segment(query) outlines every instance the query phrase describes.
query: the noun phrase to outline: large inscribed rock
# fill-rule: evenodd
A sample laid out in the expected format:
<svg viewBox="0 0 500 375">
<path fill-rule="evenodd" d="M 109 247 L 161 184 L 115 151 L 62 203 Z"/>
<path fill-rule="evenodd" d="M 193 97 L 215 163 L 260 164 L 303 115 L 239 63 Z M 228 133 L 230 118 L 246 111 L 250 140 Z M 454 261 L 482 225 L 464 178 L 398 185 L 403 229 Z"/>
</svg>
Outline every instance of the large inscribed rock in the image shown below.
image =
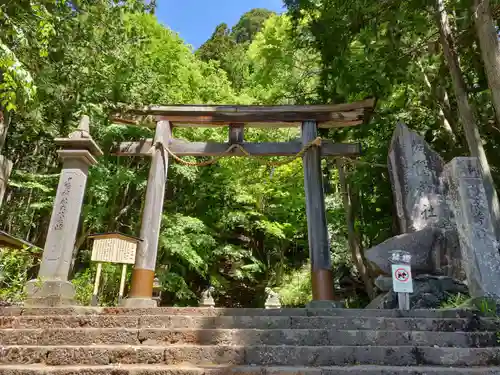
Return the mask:
<svg viewBox="0 0 500 375">
<path fill-rule="evenodd" d="M 440 187 L 440 176 L 443 170 L 444 162 L 440 156 L 429 146 L 421 136 L 411 130 L 404 124 L 398 123 L 394 132 L 388 156 L 388 165 L 397 214 L 400 225 L 401 232 L 405 233 L 417 231 L 429 226 L 442 226 L 446 224 L 442 222 L 448 217 L 448 209 Z"/>
<path fill-rule="evenodd" d="M 445 172 L 450 204 L 454 214 L 457 227 L 465 272 L 467 276 L 469 290 L 472 297 L 488 297 L 498 299 L 500 295 L 500 258 L 491 209 L 488 204 L 484 182 L 479 163 L 477 158 L 459 157 L 454 159 L 446 165 Z"/>
<path fill-rule="evenodd" d="M 374 264 L 379 272 L 390 275 L 390 265 L 388 261 L 391 251 L 396 250 L 404 250 L 410 252 L 412 256 L 412 270 L 414 274 L 433 274 L 449 276 L 461 280 L 465 278 L 461 265 L 461 255 L 455 226 L 450 209 L 447 203 L 444 192 L 442 174 L 444 167 L 444 161 L 425 141 L 422 137 L 402 123 L 398 123 L 394 132 L 388 156 L 388 166 L 399 224 L 402 234 L 391 238 L 380 244 L 366 251 L 366 258 Z"/>
</svg>

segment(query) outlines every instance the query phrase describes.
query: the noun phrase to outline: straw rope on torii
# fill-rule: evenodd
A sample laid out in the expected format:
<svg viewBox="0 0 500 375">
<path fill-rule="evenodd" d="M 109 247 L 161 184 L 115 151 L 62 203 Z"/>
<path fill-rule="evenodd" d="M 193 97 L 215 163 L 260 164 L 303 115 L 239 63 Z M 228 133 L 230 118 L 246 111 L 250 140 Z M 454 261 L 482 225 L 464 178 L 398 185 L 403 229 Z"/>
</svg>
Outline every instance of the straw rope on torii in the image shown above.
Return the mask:
<svg viewBox="0 0 500 375">
<path fill-rule="evenodd" d="M 127 125 L 144 126 L 155 129 L 155 138 L 116 144 L 113 153 L 120 156 L 141 156 L 152 157 L 142 217 L 140 237 L 143 241 L 139 245 L 132 277 L 131 291 L 124 306 L 144 306 L 151 302 L 158 244 L 169 159 L 190 166 L 204 166 L 214 164 L 223 157 L 234 156 L 249 157 L 269 166 L 280 166 L 302 157 L 303 162 L 305 195 L 311 270 L 313 302 L 325 302 L 327 307 L 334 305 L 333 283 L 321 169 L 321 157 L 343 158 L 347 162 L 365 164 L 350 158 L 361 155 L 361 146 L 354 143 L 336 143 L 318 137 L 318 128 L 335 128 L 361 125 L 365 121 L 366 113 L 372 111 L 374 100 L 369 99 L 358 102 L 330 105 L 284 106 L 216 106 L 194 105 L 150 106 L 138 108 L 124 107 L 112 116 L 113 122 Z M 229 130 L 228 143 L 207 142 L 189 142 L 172 137 L 172 129 L 179 127 L 210 127 L 227 126 Z M 301 139 L 287 142 L 266 142 L 256 143 L 243 141 L 244 132 L 247 127 L 273 128 L 278 127 L 296 127 L 301 129 Z M 198 162 L 186 161 L 183 156 L 212 157 L 208 160 Z M 283 156 L 285 160 L 269 160 L 264 157 Z"/>
<path fill-rule="evenodd" d="M 303 156 L 303 155 L 310 147 L 315 146 L 321 147 L 322 139 L 321 137 L 317 137 L 312 141 L 307 144 L 296 154 L 284 160 L 278 161 L 270 161 L 260 156 L 253 155 L 249 152 L 240 144 L 232 144 L 221 154 L 211 158 L 211 159 L 199 162 L 193 162 L 185 160 L 178 156 L 167 146 L 161 142 L 156 142 L 150 149 L 148 153 L 153 153 L 156 148 L 158 147 L 166 152 L 175 160 L 181 164 L 194 167 L 207 166 L 217 163 L 222 158 L 228 155 L 232 150 L 237 149 L 241 151 L 245 156 L 250 157 L 257 161 L 261 164 L 273 167 L 277 167 L 288 164 Z M 333 159 L 340 159 L 345 162 L 353 164 L 363 164 L 383 168 L 387 168 L 386 164 L 381 164 L 368 162 L 357 160 L 342 156 L 340 156 Z"/>
<path fill-rule="evenodd" d="M 283 161 L 270 161 L 258 156 L 253 155 L 249 152 L 240 144 L 236 143 L 229 146 L 225 151 L 225 152 L 208 160 L 200 162 L 192 162 L 184 160 L 171 151 L 166 145 L 160 142 L 156 142 L 149 151 L 152 153 L 156 147 L 160 147 L 181 164 L 189 166 L 208 166 L 216 163 L 223 157 L 234 149 L 238 149 L 246 156 L 254 158 L 262 164 L 275 167 L 288 164 L 299 158 L 312 146 L 321 146 L 322 138 L 318 137 L 307 144 L 296 154 Z"/>
</svg>

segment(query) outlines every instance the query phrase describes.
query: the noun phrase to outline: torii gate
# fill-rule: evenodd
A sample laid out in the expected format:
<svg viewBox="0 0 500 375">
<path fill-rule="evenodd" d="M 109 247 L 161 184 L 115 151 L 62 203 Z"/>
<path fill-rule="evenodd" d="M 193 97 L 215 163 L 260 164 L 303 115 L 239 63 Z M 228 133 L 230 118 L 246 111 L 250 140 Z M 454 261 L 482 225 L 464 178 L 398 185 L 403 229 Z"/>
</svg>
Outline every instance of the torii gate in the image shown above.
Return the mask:
<svg viewBox="0 0 500 375">
<path fill-rule="evenodd" d="M 332 275 L 325 212 L 324 198 L 320 160 L 321 156 L 355 156 L 360 154 L 360 144 L 337 144 L 317 138 L 317 129 L 361 125 L 366 110 L 373 108 L 374 100 L 369 99 L 349 104 L 298 106 L 151 106 L 140 109 L 126 109 L 113 117 L 114 122 L 127 124 L 144 125 L 155 128 L 155 138 L 136 142 L 121 143 L 117 148 L 117 155 L 135 155 L 152 156 L 141 226 L 141 240 L 136 255 L 130 293 L 124 304 L 131 307 L 141 307 L 156 306 L 156 302 L 152 300 L 153 286 L 169 154 L 179 161 L 179 156 L 302 156 L 303 160 L 309 247 L 311 263 L 313 302 L 334 301 Z M 62 147 L 58 152 L 63 164 L 50 221 L 38 277 L 27 282 L 25 306 L 60 306 L 74 303 L 75 290 L 68 277 L 83 200 L 89 167 L 97 163 L 97 158 L 103 154 L 90 135 L 89 117 L 83 116 L 77 129 L 66 138 L 56 138 L 55 143 Z M 291 142 L 245 143 L 243 137 L 246 126 L 275 127 L 301 127 L 302 139 Z M 229 126 L 229 141 L 225 143 L 201 142 L 187 142 L 173 138 L 172 129 L 187 126 Z"/>
<path fill-rule="evenodd" d="M 142 307 L 157 306 L 152 298 L 157 252 L 169 158 L 169 154 L 177 156 L 295 156 L 303 150 L 303 162 L 309 249 L 310 254 L 313 301 L 334 301 L 333 284 L 320 161 L 321 157 L 336 156 L 358 156 L 361 150 L 359 144 L 339 144 L 323 139 L 320 145 L 315 143 L 318 128 L 333 128 L 360 125 L 363 121 L 365 110 L 373 109 L 374 99 L 368 99 L 347 104 L 293 106 L 233 106 L 189 105 L 151 106 L 123 110 L 112 117 L 113 122 L 132 125 L 144 125 L 155 129 L 154 139 L 120 143 L 116 154 L 124 156 L 152 156 L 148 180 L 140 236 L 142 240 L 138 247 L 129 295 L 124 304 L 128 307 Z M 302 139 L 288 142 L 250 143 L 244 142 L 244 127 L 300 127 Z M 201 142 L 188 142 L 173 138 L 172 130 L 177 127 L 208 127 L 212 126 L 229 126 L 229 138 L 227 143 Z"/>
</svg>

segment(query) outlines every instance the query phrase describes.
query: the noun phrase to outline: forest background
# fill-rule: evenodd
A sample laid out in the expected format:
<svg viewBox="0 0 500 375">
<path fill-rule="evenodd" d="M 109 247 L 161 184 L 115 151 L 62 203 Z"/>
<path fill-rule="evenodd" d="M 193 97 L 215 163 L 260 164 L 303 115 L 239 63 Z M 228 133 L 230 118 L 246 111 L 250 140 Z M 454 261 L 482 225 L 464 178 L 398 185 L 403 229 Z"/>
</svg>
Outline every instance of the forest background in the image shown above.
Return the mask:
<svg viewBox="0 0 500 375">
<path fill-rule="evenodd" d="M 459 155 L 478 156 L 488 176 L 499 184 L 500 110 L 500 57 L 497 22 L 500 6 L 493 0 L 285 0 L 287 11 L 279 15 L 265 9 L 254 9 L 242 15 L 237 25 L 219 24 L 211 37 L 195 52 L 154 16 L 155 4 L 138 0 L 5 0 L 0 3 L 0 152 L 13 161 L 14 167 L 0 213 L 0 228 L 43 249 L 61 165 L 52 139 L 67 136 L 84 113 L 91 117 L 91 133 L 106 154 L 90 172 L 71 274 L 81 303 L 89 303 L 96 266 L 90 263 L 91 233 L 115 231 L 138 236 L 149 165 L 149 159 L 111 156 L 112 143 L 152 136 L 150 129 L 112 125 L 107 116 L 115 103 L 146 104 L 316 104 L 348 102 L 374 96 L 377 109 L 366 123 L 357 127 L 324 131 L 320 136 L 342 142 L 360 142 L 364 151 L 359 163 L 347 163 L 347 190 L 351 203 L 350 210 L 355 238 L 348 246 L 346 218 L 335 159 L 322 161 L 328 225 L 337 294 L 346 298 L 349 307 L 363 306 L 372 296 L 374 271 L 364 263 L 363 251 L 398 233 L 387 169 L 376 164 L 386 164 L 389 142 L 397 121 L 402 121 L 424 136 L 427 142 L 447 160 Z M 169 168 L 157 267 L 164 305 L 195 305 L 202 291 L 209 285 L 215 286 L 218 306 L 263 306 L 266 286 L 277 290 L 286 306 L 302 306 L 311 299 L 302 164 L 300 160 L 275 169 L 260 164 L 250 158 L 224 158 L 216 166 L 190 167 L 174 162 Z M 39 248 L 20 250 L 0 249 L 0 301 L 21 301 L 26 280 L 35 276 L 41 252 Z M 121 269 L 108 264 L 104 269 L 100 292 L 102 305 L 115 305 Z M 223 141 L 228 137 L 225 129 L 198 128 L 177 130 L 175 136 L 193 141 Z M 299 137 L 298 129 L 251 130 L 244 137 L 249 141 L 284 141 Z"/>
</svg>

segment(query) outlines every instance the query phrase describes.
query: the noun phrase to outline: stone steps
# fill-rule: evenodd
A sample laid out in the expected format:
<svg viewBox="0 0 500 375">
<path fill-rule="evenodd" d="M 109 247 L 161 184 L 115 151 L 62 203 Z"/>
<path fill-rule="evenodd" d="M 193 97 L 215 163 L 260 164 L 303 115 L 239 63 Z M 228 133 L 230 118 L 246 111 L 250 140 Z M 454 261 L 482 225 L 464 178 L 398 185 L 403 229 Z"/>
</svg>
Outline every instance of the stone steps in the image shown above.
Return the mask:
<svg viewBox="0 0 500 375">
<path fill-rule="evenodd" d="M 167 345 L 176 344 L 199 345 L 224 345 L 247 346 L 271 345 L 308 346 L 372 346 L 376 345 L 387 346 L 427 346 L 450 347 L 491 347 L 498 346 L 498 337 L 496 332 L 462 332 L 410 331 L 364 330 L 310 329 L 176 329 L 152 329 L 148 328 L 138 329 L 116 328 L 52 328 L 48 329 L 0 329 L 0 344 L 5 345 L 91 345 L 95 344 L 104 345 Z"/>
<path fill-rule="evenodd" d="M 157 346 L 108 345 L 66 346 L 3 346 L 0 351 L 0 365 L 15 364 L 78 365 L 141 364 L 193 365 L 198 366 L 213 365 L 284 366 L 305 366 L 310 367 L 360 365 L 421 366 L 454 366 L 459 367 L 482 366 L 500 366 L 500 348 L 455 348 L 396 346 L 263 346 L 205 346 L 183 345 Z"/>
<path fill-rule="evenodd" d="M 419 367 L 376 366 L 364 365 L 341 367 L 288 367 L 228 366 L 194 367 L 160 365 L 140 365 L 69 366 L 19 365 L 8 365 L 0 367 L 0 375 L 106 375 L 110 374 L 117 375 L 244 375 L 500 375 L 500 367 L 454 368 Z"/>
<path fill-rule="evenodd" d="M 71 315 L 105 315 L 109 316 L 120 315 L 133 315 L 137 316 L 154 315 L 166 315 L 173 316 L 180 315 L 193 317 L 198 316 L 207 316 L 211 317 L 220 316 L 242 317 L 275 316 L 291 317 L 300 316 L 345 317 L 355 317 L 400 318 L 404 317 L 411 318 L 433 318 L 437 319 L 454 318 L 470 318 L 474 316 L 476 312 L 470 310 L 454 309 L 431 310 L 423 309 L 419 309 L 407 311 L 393 310 L 367 309 L 327 309 L 305 308 L 281 309 L 237 308 L 184 308 L 170 307 L 148 308 L 125 308 L 115 307 L 109 308 L 95 307 L 39 308 L 22 308 L 0 307 L 0 316 L 14 316 L 27 315 L 48 316 Z"/>
<path fill-rule="evenodd" d="M 498 320 L 481 318 L 472 311 L 452 310 L 414 310 L 407 312 L 392 310 L 306 309 L 267 310 L 263 309 L 161 308 L 153 309 L 92 308 L 46 308 L 42 309 L 6 308 L 0 309 L 0 375 L 56 375 L 71 374 L 78 375 L 111 374 L 178 375 L 229 374 L 236 373 L 250 375 L 323 375 L 346 374 L 375 375 L 500 374 L 500 346 L 497 333 L 500 329 Z"/>
<path fill-rule="evenodd" d="M 204 316 L 152 315 L 84 315 L 65 315 L 43 316 L 30 315 L 16 316 L 0 316 L 0 328 L 33 329 L 50 327 L 55 328 L 113 328 L 117 327 L 128 328 L 219 329 L 321 329 L 326 327 L 330 329 L 353 330 L 448 331 L 464 331 L 487 330 L 495 331 L 500 329 L 500 323 L 495 320 L 487 319 L 481 319 L 481 325 L 477 318 L 446 318 L 442 319 L 434 318 L 408 317 L 403 318 L 383 317 L 296 316 L 224 316 L 208 317 Z"/>
</svg>

